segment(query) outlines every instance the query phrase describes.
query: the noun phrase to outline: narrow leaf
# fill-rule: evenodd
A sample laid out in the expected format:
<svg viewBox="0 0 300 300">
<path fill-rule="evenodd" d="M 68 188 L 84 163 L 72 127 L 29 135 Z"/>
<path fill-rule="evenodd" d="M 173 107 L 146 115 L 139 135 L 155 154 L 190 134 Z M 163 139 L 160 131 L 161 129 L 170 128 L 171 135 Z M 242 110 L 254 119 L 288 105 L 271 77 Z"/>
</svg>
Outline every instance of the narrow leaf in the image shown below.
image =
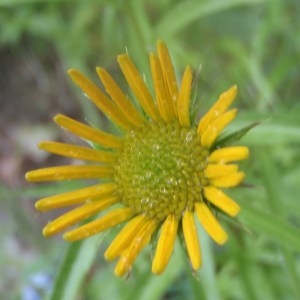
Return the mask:
<svg viewBox="0 0 300 300">
<path fill-rule="evenodd" d="M 80 287 L 94 260 L 98 247 L 99 234 L 97 236 L 87 239 L 81 242 L 70 243 L 67 249 L 65 256 L 58 273 L 51 293 L 48 298 L 48 300 L 55 300 L 59 299 L 63 300 L 76 299 L 79 293 Z"/>
<path fill-rule="evenodd" d="M 293 250 L 300 251 L 300 229 L 293 226 L 285 219 L 277 216 L 275 214 L 263 212 L 247 204 L 243 204 L 240 216 L 240 218 L 249 228 L 258 233 L 264 234 L 270 237 L 282 245 L 282 246 Z"/>
<path fill-rule="evenodd" d="M 227 145 L 230 145 L 235 142 L 239 140 L 250 130 L 258 125 L 262 123 L 262 121 L 258 121 L 249 124 L 244 127 L 233 132 L 223 136 L 218 140 L 217 139 L 216 146 L 214 147 L 218 148 L 219 147 L 223 147 Z"/>
</svg>

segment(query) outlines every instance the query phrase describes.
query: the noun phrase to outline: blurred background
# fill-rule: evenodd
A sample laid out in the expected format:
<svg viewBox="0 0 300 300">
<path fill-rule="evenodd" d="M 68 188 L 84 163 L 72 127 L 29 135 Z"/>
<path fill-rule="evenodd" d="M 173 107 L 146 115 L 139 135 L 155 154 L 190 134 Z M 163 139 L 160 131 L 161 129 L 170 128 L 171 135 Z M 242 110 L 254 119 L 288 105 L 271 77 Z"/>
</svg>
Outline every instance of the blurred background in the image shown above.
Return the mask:
<svg viewBox="0 0 300 300">
<path fill-rule="evenodd" d="M 300 2 L 296 0 L 193 0 L 185 1 L 173 0 L 133 1 L 112 0 L 87 0 L 83 1 L 65 0 L 0 0 L 0 267 L 0 298 L 29 300 L 50 299 L 227 299 L 300 299 L 300 150 Z M 116 55 L 128 51 L 145 76 L 149 76 L 148 53 L 155 50 L 156 39 L 164 39 L 171 53 L 179 79 L 186 64 L 193 68 L 195 76 L 194 95 L 202 115 L 222 91 L 236 83 L 240 89 L 236 104 L 239 109 L 239 116 L 231 125 L 232 130 L 256 121 L 261 122 L 240 141 L 251 148 L 251 158 L 241 166 L 247 175 L 245 187 L 229 192 L 241 205 L 242 211 L 236 221 L 219 216 L 230 237 L 228 243 L 222 247 L 217 247 L 202 233 L 203 268 L 198 272 L 192 273 L 181 248 L 177 247 L 170 264 L 162 276 L 151 276 L 149 251 L 145 250 L 134 267 L 132 275 L 126 280 L 113 276 L 114 263 L 108 263 L 102 257 L 108 243 L 106 234 L 83 242 L 68 245 L 61 237 L 46 239 L 42 237 L 41 229 L 54 215 L 50 213 L 40 215 L 34 209 L 34 202 L 39 198 L 69 190 L 84 184 L 76 182 L 32 185 L 25 182 L 24 173 L 30 169 L 72 162 L 37 150 L 36 144 L 42 140 L 70 141 L 70 137 L 52 123 L 54 114 L 62 113 L 82 121 L 87 119 L 107 130 L 111 127 L 70 81 L 66 73 L 69 68 L 77 68 L 97 82 L 95 67 L 102 66 L 109 70 L 122 87 L 127 87 L 116 62 Z"/>
</svg>

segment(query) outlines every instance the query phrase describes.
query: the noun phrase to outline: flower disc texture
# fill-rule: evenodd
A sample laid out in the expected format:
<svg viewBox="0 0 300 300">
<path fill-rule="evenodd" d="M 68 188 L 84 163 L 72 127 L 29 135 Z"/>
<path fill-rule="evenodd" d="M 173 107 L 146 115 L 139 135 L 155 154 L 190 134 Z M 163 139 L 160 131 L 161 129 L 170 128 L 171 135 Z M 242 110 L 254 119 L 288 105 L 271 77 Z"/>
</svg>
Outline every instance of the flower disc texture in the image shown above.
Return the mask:
<svg viewBox="0 0 300 300">
<path fill-rule="evenodd" d="M 201 265 L 201 255 L 196 223 L 196 218 L 215 242 L 221 245 L 227 240 L 227 235 L 215 217 L 214 211 L 219 210 L 233 217 L 240 211 L 239 205 L 222 191 L 221 189 L 235 187 L 245 178 L 235 162 L 247 158 L 249 153 L 248 148 L 243 146 L 215 147 L 215 143 L 225 127 L 236 117 L 237 109 L 228 109 L 237 95 L 237 87 L 233 86 L 223 93 L 215 103 L 196 125 L 190 121 L 190 98 L 192 79 L 192 72 L 188 66 L 185 70 L 179 87 L 168 50 L 162 41 L 157 42 L 157 54 L 150 54 L 150 64 L 155 95 L 151 94 L 144 80 L 127 54 L 118 56 L 118 63 L 138 104 L 137 108 L 105 69 L 97 67 L 97 73 L 105 89 L 105 93 L 76 69 L 69 70 L 69 75 L 95 105 L 115 124 L 120 128 L 121 134 L 117 136 L 85 124 L 63 115 L 55 116 L 54 121 L 63 128 L 87 141 L 91 147 L 47 141 L 39 144 L 40 148 L 51 153 L 90 162 L 86 165 L 57 166 L 30 171 L 25 175 L 28 181 L 49 181 L 79 179 L 99 179 L 100 183 L 88 187 L 44 198 L 36 202 L 36 209 L 42 212 L 59 208 L 70 207 L 69 211 L 48 223 L 43 230 L 43 234 L 48 237 L 66 230 L 63 236 L 66 241 L 77 241 L 111 228 L 119 224 L 124 225 L 106 251 L 105 258 L 110 261 L 118 258 L 115 270 L 115 275 L 122 276 L 130 271 L 136 257 L 149 242 L 153 233 L 158 232 L 158 239 L 152 264 L 152 273 L 159 274 L 164 271 L 170 259 L 178 232 L 182 231 L 187 252 L 193 269 L 198 269 Z M 77 226 L 73 226 L 101 212 L 101 216 Z"/>
</svg>

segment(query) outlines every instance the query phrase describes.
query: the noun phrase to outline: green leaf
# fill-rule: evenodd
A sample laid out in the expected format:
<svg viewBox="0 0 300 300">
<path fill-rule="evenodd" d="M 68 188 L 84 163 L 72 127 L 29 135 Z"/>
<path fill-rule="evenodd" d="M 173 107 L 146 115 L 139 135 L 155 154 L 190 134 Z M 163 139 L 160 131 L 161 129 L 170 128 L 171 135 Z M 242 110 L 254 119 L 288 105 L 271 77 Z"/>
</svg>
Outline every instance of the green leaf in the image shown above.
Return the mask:
<svg viewBox="0 0 300 300">
<path fill-rule="evenodd" d="M 234 121 L 228 126 L 233 130 L 244 126 L 245 122 L 250 122 L 254 119 L 261 119 L 270 120 L 269 122 L 264 122 L 259 126 L 256 127 L 252 130 L 243 138 L 243 142 L 250 145 L 275 146 L 284 145 L 288 143 L 292 143 L 299 144 L 300 138 L 300 125 L 299 118 L 297 112 L 293 111 L 284 111 L 280 114 L 273 114 L 271 120 L 269 115 L 248 113 L 243 113 L 239 114 L 239 118 Z"/>
<path fill-rule="evenodd" d="M 48 298 L 48 300 L 55 300 L 59 299 L 62 300 L 77 299 L 82 282 L 84 278 L 88 272 L 94 260 L 98 247 L 99 235 L 98 235 L 79 242 L 71 243 L 67 249 L 65 256 L 58 274 L 51 293 Z"/>
<path fill-rule="evenodd" d="M 269 0 L 233 0 L 229 1 L 207 1 L 203 2 L 195 1 L 186 1 L 178 2 L 178 4 L 166 14 L 158 24 L 155 29 L 157 36 L 161 36 L 161 32 L 163 32 L 164 36 L 168 37 L 176 35 L 178 31 L 182 30 L 193 22 L 202 18 L 206 16 L 212 15 L 236 7 L 246 5 L 253 5 L 267 2 Z"/>
<path fill-rule="evenodd" d="M 124 294 L 123 299 L 139 299 L 148 300 L 163 299 L 164 294 L 168 288 L 174 280 L 179 275 L 182 270 L 183 266 L 183 260 L 182 253 L 179 248 L 180 248 L 180 244 L 176 242 L 174 251 L 171 260 L 163 274 L 159 276 L 154 276 L 149 269 L 143 274 L 137 278 L 138 282 L 135 289 L 126 291 L 126 298 Z M 147 264 L 148 269 L 150 264 Z"/>
<path fill-rule="evenodd" d="M 76 1 L 74 0 L 0 0 L 0 6 L 4 6 L 17 5 L 24 4 L 41 3 L 48 3 L 52 1 L 53 2 L 57 2 Z"/>
<path fill-rule="evenodd" d="M 219 290 L 218 288 L 216 264 L 213 248 L 213 243 L 208 235 L 199 222 L 197 222 L 197 227 L 199 234 L 199 239 L 201 243 L 202 267 L 196 272 L 199 277 L 206 299 L 214 299 L 216 300 L 221 299 Z"/>
<path fill-rule="evenodd" d="M 282 245 L 282 246 L 293 250 L 300 251 L 300 229 L 293 226 L 286 220 L 273 213 L 269 213 L 263 212 L 255 208 L 248 204 L 243 203 L 240 218 L 249 228 L 258 233 L 264 234 L 270 237 Z"/>
<path fill-rule="evenodd" d="M 254 122 L 242 128 L 235 131 L 220 138 L 216 143 L 216 147 L 229 145 L 239 140 L 250 130 L 256 126 L 262 123 L 263 122 Z"/>
</svg>

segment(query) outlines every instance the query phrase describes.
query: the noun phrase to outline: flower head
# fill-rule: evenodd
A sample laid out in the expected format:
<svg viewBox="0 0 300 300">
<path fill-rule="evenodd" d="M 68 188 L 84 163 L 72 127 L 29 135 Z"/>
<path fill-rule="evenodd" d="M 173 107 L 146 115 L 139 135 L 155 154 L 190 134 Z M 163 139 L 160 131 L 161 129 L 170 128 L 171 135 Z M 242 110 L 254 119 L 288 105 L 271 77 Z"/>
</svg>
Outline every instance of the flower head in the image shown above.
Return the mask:
<svg viewBox="0 0 300 300">
<path fill-rule="evenodd" d="M 197 125 L 192 124 L 189 112 L 190 108 L 192 73 L 189 67 L 185 69 L 180 87 L 178 87 L 168 49 L 160 40 L 157 45 L 157 54 L 150 54 L 150 63 L 155 96 L 152 96 L 142 77 L 127 54 L 118 56 L 118 63 L 140 107 L 136 108 L 125 93 L 120 88 L 106 70 L 97 67 L 97 73 L 105 89 L 106 94 L 77 70 L 70 70 L 69 75 L 95 105 L 113 122 L 121 128 L 122 136 L 116 136 L 82 123 L 63 115 L 55 116 L 54 121 L 65 129 L 87 141 L 93 147 L 86 147 L 54 142 L 41 142 L 39 148 L 59 155 L 94 162 L 87 165 L 58 166 L 31 171 L 26 174 L 27 181 L 43 181 L 81 179 L 100 179 L 100 183 L 81 189 L 41 199 L 36 203 L 36 210 L 45 211 L 63 207 L 72 207 L 69 211 L 47 224 L 43 230 L 43 234 L 48 237 L 67 229 L 63 236 L 66 241 L 77 241 L 98 233 L 122 223 L 126 223 L 105 252 L 105 258 L 110 261 L 119 258 L 115 270 L 116 275 L 121 276 L 129 272 L 135 259 L 142 249 L 148 244 L 153 233 L 158 232 L 159 236 L 152 265 L 152 272 L 156 274 L 162 273 L 166 267 L 171 256 L 178 231 L 182 230 L 188 255 L 193 269 L 198 269 L 201 264 L 200 244 L 195 223 L 196 219 L 216 243 L 223 244 L 227 239 L 227 235 L 215 217 L 214 211 L 219 210 L 233 217 L 240 211 L 239 205 L 223 192 L 222 188 L 236 187 L 245 176 L 234 162 L 248 158 L 248 148 L 243 146 L 214 147 L 221 132 L 235 117 L 237 110 L 228 108 L 236 97 L 237 87 L 233 86 L 223 93 L 207 113 L 202 117 Z M 77 227 L 68 229 L 80 222 L 103 211 L 100 217 Z"/>
</svg>

